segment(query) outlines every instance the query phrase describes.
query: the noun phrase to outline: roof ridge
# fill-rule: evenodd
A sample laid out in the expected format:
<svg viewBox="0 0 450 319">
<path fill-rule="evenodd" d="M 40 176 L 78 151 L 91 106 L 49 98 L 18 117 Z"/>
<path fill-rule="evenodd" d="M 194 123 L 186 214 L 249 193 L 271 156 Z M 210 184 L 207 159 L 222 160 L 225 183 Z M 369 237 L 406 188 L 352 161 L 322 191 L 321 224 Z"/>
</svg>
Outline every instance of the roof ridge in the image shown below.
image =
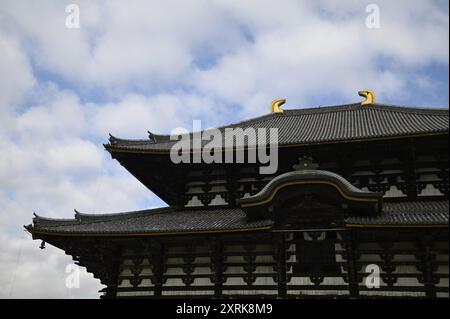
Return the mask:
<svg viewBox="0 0 450 319">
<path fill-rule="evenodd" d="M 437 116 L 442 115 L 447 115 L 448 117 L 449 112 L 448 108 L 433 108 L 414 106 L 401 106 L 399 105 L 381 104 L 378 103 L 373 105 L 374 106 L 378 109 L 384 110 L 384 108 L 388 107 L 390 111 L 409 113 L 418 114 L 432 114 Z"/>
<path fill-rule="evenodd" d="M 432 108 L 413 106 L 405 106 L 389 104 L 376 103 L 368 105 L 363 106 L 359 103 L 351 103 L 353 104 L 334 105 L 317 107 L 313 107 L 292 109 L 285 109 L 284 112 L 288 114 L 291 113 L 317 113 L 340 112 L 352 110 L 356 109 L 363 110 L 378 109 L 384 111 L 396 111 L 410 113 L 416 113 L 420 114 L 425 113 L 432 113 L 436 115 L 444 115 L 449 113 L 449 108 Z M 442 114 L 435 114 L 436 112 Z"/>
<path fill-rule="evenodd" d="M 136 218 L 146 216 L 150 214 L 156 214 L 166 212 L 173 211 L 173 207 L 167 206 L 169 207 L 163 207 L 133 211 L 125 212 L 112 213 L 100 214 L 93 214 L 81 213 L 76 211 L 75 218 L 78 221 L 83 224 L 91 224 L 99 222 L 111 221 L 117 219 L 125 217 L 130 218 Z"/>
<path fill-rule="evenodd" d="M 57 218 L 43 217 L 35 214 L 33 221 L 36 225 L 42 224 L 42 222 L 48 226 L 62 226 L 66 224 L 72 224 L 76 223 L 81 224 L 90 224 L 98 222 L 110 221 L 119 218 L 129 215 L 132 217 L 142 217 L 142 215 L 154 214 L 173 210 L 173 207 L 163 207 L 133 211 L 125 212 L 111 213 L 103 214 L 99 214 L 81 213 L 75 209 L 74 218 Z"/>
<path fill-rule="evenodd" d="M 111 216 L 124 215 L 136 213 L 140 213 L 156 211 L 169 210 L 173 209 L 172 207 L 168 206 L 166 207 L 150 208 L 146 209 L 130 211 L 126 212 L 108 213 L 99 213 L 101 214 L 93 213 L 83 213 L 76 210 L 75 211 L 75 216 L 90 217 L 106 217 Z"/>
<path fill-rule="evenodd" d="M 422 134 L 440 132 L 448 132 L 448 122 L 449 110 L 444 108 L 407 107 L 388 104 L 379 104 L 361 105 L 361 103 L 316 107 L 293 109 L 287 109 L 280 113 L 270 113 L 234 123 L 217 127 L 219 131 L 223 132 L 228 128 L 239 128 L 246 129 L 250 127 L 275 127 L 282 128 L 284 124 L 288 129 L 298 127 L 297 122 L 305 125 L 311 122 L 328 122 L 333 119 L 329 119 L 330 115 L 334 120 L 348 121 L 358 120 L 357 125 L 365 126 L 374 124 L 378 125 L 375 129 L 358 131 L 351 136 L 345 133 L 332 131 L 334 141 L 340 138 L 348 140 L 355 138 L 362 138 L 407 135 L 408 134 Z M 162 135 L 149 132 L 149 139 L 129 140 L 117 138 L 111 135 L 109 144 L 104 145 L 109 152 L 115 148 L 144 148 L 166 150 L 179 139 L 171 139 L 172 135 Z M 377 123 L 387 121 L 389 126 L 398 122 L 406 123 L 404 129 L 397 128 L 392 131 L 386 130 L 385 126 Z M 182 135 L 191 138 L 197 133 L 207 132 L 210 128 L 206 128 L 201 131 L 191 132 Z M 288 141 L 285 143 L 312 143 L 304 136 L 305 140 Z M 371 119 L 375 123 L 368 123 Z"/>
<path fill-rule="evenodd" d="M 59 221 L 63 222 L 68 221 L 72 221 L 75 219 L 71 218 L 60 218 L 46 217 L 35 214 L 34 215 L 36 220 L 43 221 Z"/>
<path fill-rule="evenodd" d="M 78 220 L 79 224 L 94 224 L 106 222 L 111 222 L 117 220 L 122 220 L 126 219 L 127 220 L 133 218 L 133 219 L 140 218 L 148 217 L 148 215 L 157 215 L 165 212 L 170 210 L 168 209 L 150 209 L 148 210 L 134 211 L 122 213 L 115 213 L 106 215 L 100 214 L 98 215 L 104 215 L 97 218 L 90 218 L 84 221 L 80 219 L 74 219 Z M 171 208 L 169 207 L 163 207 L 166 208 Z M 152 211 L 157 210 L 159 211 Z"/>
<path fill-rule="evenodd" d="M 77 220 L 73 218 L 56 218 L 46 217 L 40 216 L 35 213 L 33 213 L 34 216 L 33 220 L 33 224 L 36 225 L 48 225 L 46 226 L 52 225 L 56 226 L 63 225 L 68 225 L 73 224 L 77 222 Z"/>
</svg>

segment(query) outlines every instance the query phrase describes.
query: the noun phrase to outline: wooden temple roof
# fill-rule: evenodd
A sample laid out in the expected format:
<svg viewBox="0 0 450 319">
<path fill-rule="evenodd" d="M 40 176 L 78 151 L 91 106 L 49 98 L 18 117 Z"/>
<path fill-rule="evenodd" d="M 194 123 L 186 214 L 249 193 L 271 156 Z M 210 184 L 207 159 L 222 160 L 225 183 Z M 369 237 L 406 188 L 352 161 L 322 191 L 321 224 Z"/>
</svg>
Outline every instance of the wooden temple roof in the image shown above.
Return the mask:
<svg viewBox="0 0 450 319">
<path fill-rule="evenodd" d="M 33 224 L 26 226 L 27 230 L 34 234 L 103 236 L 128 235 L 150 235 L 267 230 L 275 226 L 273 219 L 255 212 L 262 210 L 259 205 L 271 201 L 281 187 L 305 183 L 310 185 L 319 184 L 334 187 L 342 200 L 340 204 L 350 207 L 352 211 L 342 224 L 350 227 L 365 226 L 418 226 L 437 225 L 448 227 L 448 200 L 430 201 L 419 201 L 413 198 L 408 202 L 395 203 L 391 202 L 382 203 L 382 194 L 363 190 L 356 187 L 343 177 L 330 171 L 314 170 L 291 171 L 275 177 L 258 193 L 237 201 L 237 206 L 212 206 L 200 208 L 181 208 L 176 196 L 185 189 L 184 184 L 177 185 L 181 172 L 176 173 L 173 165 L 166 169 L 173 177 L 172 185 L 162 172 L 154 175 L 153 166 L 163 172 L 163 166 L 170 164 L 165 155 L 160 158 L 156 156 L 143 156 L 127 153 L 160 153 L 167 154 L 174 143 L 168 135 L 157 135 L 150 133 L 147 140 L 124 140 L 111 136 L 110 141 L 105 147 L 133 175 L 173 207 L 146 210 L 114 214 L 89 215 L 76 212 L 75 219 L 50 219 L 37 216 L 33 219 Z M 359 103 L 344 105 L 294 110 L 285 110 L 227 126 L 229 128 L 278 128 L 279 146 L 296 146 L 335 143 L 344 143 L 354 141 L 363 142 L 371 140 L 448 134 L 449 124 L 449 109 L 427 109 L 378 104 L 363 105 Z M 256 140 L 247 139 L 246 146 L 257 145 Z M 289 190 L 285 189 L 285 194 L 289 197 Z M 359 215 L 360 210 L 366 215 Z M 227 127 L 221 127 L 222 132 Z"/>
<path fill-rule="evenodd" d="M 74 219 L 53 219 L 36 216 L 33 220 L 33 224 L 26 226 L 27 230 L 34 235 L 91 236 L 116 236 L 127 235 L 131 236 L 148 235 L 164 235 L 245 231 L 270 230 L 275 223 L 267 219 L 252 221 L 248 221 L 247 217 L 242 208 L 227 208 L 223 207 L 204 209 L 184 209 L 178 210 L 170 207 L 112 214 L 83 214 L 76 211 Z M 447 200 L 441 201 L 424 201 L 393 203 L 384 203 L 381 214 L 374 216 L 352 216 L 345 218 L 346 227 L 376 226 L 391 227 L 401 226 L 418 227 L 437 226 L 448 227 L 449 219 L 449 204 Z"/>
<path fill-rule="evenodd" d="M 381 104 L 362 105 L 358 103 L 354 104 L 312 108 L 285 110 L 281 113 L 273 113 L 238 123 L 217 128 L 223 132 L 226 128 L 278 128 L 278 143 L 281 147 L 286 146 L 295 146 L 384 139 L 449 133 L 449 109 L 439 109 L 404 107 Z M 169 135 L 157 135 L 149 132 L 149 138 L 144 140 L 134 140 L 122 139 L 111 136 L 109 143 L 104 146 L 110 153 L 121 152 L 167 153 L 177 141 L 171 141 Z M 245 141 L 246 146 L 257 145 L 256 141 L 251 139 Z"/>
<path fill-rule="evenodd" d="M 273 221 L 269 220 L 261 220 L 248 222 L 245 213 L 240 208 L 194 209 L 190 209 L 176 210 L 170 207 L 122 213 L 101 215 L 102 214 L 81 214 L 77 212 L 75 215 L 75 219 L 67 220 L 50 219 L 37 216 L 33 219 L 33 225 L 27 226 L 31 233 L 38 233 L 42 232 L 55 234 L 59 233 L 64 234 L 94 234 L 98 235 L 107 234 L 145 234 L 190 233 L 226 231 L 244 231 L 266 229 L 273 225 Z"/>
<path fill-rule="evenodd" d="M 365 226 L 409 226 L 436 226 L 449 227 L 449 202 L 445 200 L 444 201 L 398 202 L 385 203 L 381 214 L 374 216 L 352 216 L 345 219 L 346 224 L 350 227 Z"/>
</svg>

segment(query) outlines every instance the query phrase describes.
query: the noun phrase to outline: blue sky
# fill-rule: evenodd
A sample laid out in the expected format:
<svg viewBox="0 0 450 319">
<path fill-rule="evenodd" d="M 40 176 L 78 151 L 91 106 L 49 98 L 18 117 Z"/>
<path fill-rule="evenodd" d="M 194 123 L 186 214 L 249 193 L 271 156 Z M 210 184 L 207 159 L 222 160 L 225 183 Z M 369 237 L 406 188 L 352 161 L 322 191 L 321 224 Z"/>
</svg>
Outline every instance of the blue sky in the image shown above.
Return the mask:
<svg viewBox="0 0 450 319">
<path fill-rule="evenodd" d="M 79 290 L 65 288 L 66 266 L 71 263 L 70 258 L 51 246 L 42 251 L 22 230 L 22 225 L 30 223 L 33 211 L 44 216 L 68 218 L 73 216 L 73 208 L 90 213 L 115 212 L 161 206 L 162 202 L 129 174 L 104 151 L 102 145 L 111 133 L 119 137 L 146 138 L 148 130 L 157 133 L 168 133 L 176 127 L 190 128 L 193 119 L 201 119 L 203 127 L 224 125 L 267 113 L 271 101 L 279 97 L 288 99 L 284 109 L 360 102 L 357 90 L 368 88 L 375 90 L 379 103 L 414 106 L 449 108 L 449 10 L 447 1 L 418 0 L 398 1 L 325 0 L 311 1 L 290 0 L 276 1 L 201 0 L 183 1 L 11 1 L 0 1 L 0 239 L 10 245 L 3 245 L 0 256 L 0 285 L 7 288 L 0 292 L 0 297 L 96 297 L 101 286 L 91 275 L 83 273 Z M 80 11 L 80 28 L 66 28 L 66 5 L 77 4 Z M 379 9 L 379 28 L 367 28 L 367 4 L 376 4 Z"/>
</svg>

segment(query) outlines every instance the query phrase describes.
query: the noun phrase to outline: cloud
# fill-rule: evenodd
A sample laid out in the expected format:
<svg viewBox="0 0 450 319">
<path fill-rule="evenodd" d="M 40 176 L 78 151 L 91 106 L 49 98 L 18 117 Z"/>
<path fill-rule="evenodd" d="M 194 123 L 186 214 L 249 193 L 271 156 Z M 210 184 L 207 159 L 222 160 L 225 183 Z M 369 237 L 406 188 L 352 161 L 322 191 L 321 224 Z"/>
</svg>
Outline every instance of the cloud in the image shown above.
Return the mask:
<svg viewBox="0 0 450 319">
<path fill-rule="evenodd" d="M 4 33 L 0 26 L 0 93 L 0 123 L 6 126 L 8 124 L 3 121 L 9 113 L 21 100 L 28 90 L 32 88 L 35 83 L 35 79 L 32 72 L 28 57 L 23 51 L 16 39 Z"/>
<path fill-rule="evenodd" d="M 17 236 L 8 236 L 1 234 L 0 239 L 8 244 L 0 253 L 0 259 L 2 262 L 0 266 L 0 270 L 4 275 L 0 277 L 0 285 L 3 289 L 0 293 L 0 298 L 38 298 L 98 298 L 98 291 L 104 287 L 103 285 L 83 268 L 70 268 L 72 263 L 71 258 L 62 254 L 60 250 L 48 245 L 45 250 L 38 249 L 40 243 L 36 241 L 32 241 L 27 235 Z M 69 276 L 77 275 L 76 270 L 79 269 L 79 288 L 67 286 L 66 281 L 70 280 Z"/>
<path fill-rule="evenodd" d="M 275 9 L 269 5 L 261 7 L 253 13 L 248 4 L 232 3 L 233 14 L 243 16 L 253 36 L 253 42 L 234 53 L 222 57 L 215 66 L 207 70 L 196 71 L 193 82 L 198 83 L 200 90 L 212 95 L 217 95 L 231 103 L 240 103 L 251 114 L 260 113 L 262 99 L 269 102 L 271 97 L 286 96 L 296 101 L 306 102 L 313 96 L 319 96 L 324 98 L 341 96 L 354 101 L 357 88 L 368 87 L 372 88 L 387 100 L 395 97 L 413 81 L 410 71 L 433 62 L 448 64 L 448 15 L 431 2 L 418 1 L 417 5 L 411 6 L 404 3 L 380 1 L 381 29 L 370 29 L 365 27 L 366 12 L 364 4 L 351 2 L 340 2 L 324 15 L 320 7 L 296 6 L 290 2 L 274 14 Z M 335 19 L 344 15 L 346 19 Z"/>
<path fill-rule="evenodd" d="M 58 218 L 72 218 L 74 207 L 83 212 L 94 213 L 116 212 L 142 208 L 152 205 L 161 206 L 161 202 L 142 185 L 112 160 L 101 144 L 93 141 L 97 138 L 96 132 L 89 127 L 90 116 L 98 111 L 91 103 L 83 104 L 74 92 L 59 89 L 54 84 L 47 87 L 37 87 L 37 103 L 31 103 L 23 110 L 12 110 L 1 120 L 8 124 L 8 129 L 0 128 L 0 221 L 0 238 L 8 243 L 0 252 L 2 271 L 0 283 L 5 289 L 0 297 L 11 298 L 52 297 L 77 298 L 98 297 L 99 283 L 83 271 L 80 289 L 67 289 L 65 285 L 66 276 L 65 267 L 71 263 L 71 258 L 55 248 L 50 247 L 46 252 L 38 250 L 38 243 L 23 235 L 23 225 L 31 223 L 32 213 Z M 44 97 L 40 96 L 44 92 L 48 94 Z M 92 123 L 96 126 L 100 123 Z"/>
<path fill-rule="evenodd" d="M 212 120 L 206 121 L 217 125 L 218 120 L 220 121 L 221 111 L 213 109 L 221 104 L 210 98 L 199 95 L 180 92 L 171 94 L 158 94 L 147 97 L 142 95 L 134 94 L 127 95 L 117 102 L 98 106 L 93 114 L 91 128 L 100 136 L 106 136 L 107 132 L 117 136 L 147 138 L 147 130 L 157 133 L 163 133 L 168 134 L 173 128 L 181 126 L 188 127 L 192 127 L 192 119 L 199 118 L 216 118 Z"/>
<path fill-rule="evenodd" d="M 177 82 L 187 73 L 194 62 L 194 53 L 200 55 L 196 48 L 214 52 L 223 47 L 219 44 L 227 44 L 233 48 L 235 40 L 241 36 L 233 25 L 227 25 L 226 19 L 222 18 L 219 11 L 205 1 L 130 1 L 124 10 L 122 1 L 109 1 L 93 3 L 89 1 L 77 1 L 80 11 L 80 29 L 70 29 L 65 27 L 65 7 L 68 3 L 54 1 L 42 3 L 18 1 L 3 4 L 7 22 L 15 26 L 14 32 L 26 44 L 34 62 L 38 68 L 54 73 L 80 85 L 99 87 L 107 90 L 113 87 L 119 89 L 125 84 L 149 89 Z"/>
<path fill-rule="evenodd" d="M 244 114 L 257 114 L 261 99 L 271 99 L 276 96 L 287 96 L 302 104 L 325 90 L 330 97 L 346 98 L 362 87 L 370 87 L 383 94 L 386 100 L 395 97 L 398 91 L 414 84 L 409 75 L 412 70 L 419 70 L 432 63 L 448 64 L 448 12 L 438 1 L 379 1 L 381 28 L 371 30 L 364 25 L 367 17 L 366 6 L 372 2 L 347 0 L 336 2 L 325 0 L 312 2 L 287 0 L 281 4 L 270 1 L 217 1 L 212 2 L 196 1 L 131 1 L 124 10 L 120 1 L 95 2 L 79 1 L 81 29 L 69 29 L 65 27 L 65 2 L 46 2 L 42 4 L 20 1 L 4 4 L 5 17 L 9 27 L 27 52 L 37 69 L 62 78 L 77 89 L 92 92 L 102 89 L 102 94 L 119 99 L 135 90 L 144 95 L 165 94 L 174 87 L 192 90 L 203 96 L 208 95 L 233 104 L 245 105 Z"/>
<path fill-rule="evenodd" d="M 58 92 L 51 100 L 50 105 L 38 105 L 29 107 L 24 113 L 20 114 L 17 120 L 17 129 L 21 134 L 23 138 L 32 138 L 37 142 L 41 141 L 44 142 L 50 138 L 81 135 L 86 128 L 85 125 L 84 111 L 79 103 L 78 97 L 72 93 L 68 92 Z"/>
</svg>

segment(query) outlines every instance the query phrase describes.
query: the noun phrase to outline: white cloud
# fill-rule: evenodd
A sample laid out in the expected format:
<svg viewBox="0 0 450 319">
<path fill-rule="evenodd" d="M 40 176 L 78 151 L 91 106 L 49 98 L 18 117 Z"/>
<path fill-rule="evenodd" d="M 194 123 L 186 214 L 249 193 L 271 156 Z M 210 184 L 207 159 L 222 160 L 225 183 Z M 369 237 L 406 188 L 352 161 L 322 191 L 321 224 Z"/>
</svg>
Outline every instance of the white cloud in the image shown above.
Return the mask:
<svg viewBox="0 0 450 319">
<path fill-rule="evenodd" d="M 59 138 L 67 136 L 74 136 L 81 135 L 86 130 L 84 117 L 86 112 L 79 103 L 78 97 L 72 93 L 68 92 L 58 92 L 51 100 L 49 105 L 41 105 L 33 106 L 17 117 L 17 129 L 24 139 L 29 139 L 29 142 L 34 141 L 34 143 L 45 143 L 50 138 Z"/>
<path fill-rule="evenodd" d="M 406 85 L 409 70 L 403 71 L 395 70 L 397 79 L 385 85 L 386 71 L 379 68 L 379 59 L 391 59 L 398 65 L 414 68 L 437 62 L 448 64 L 448 13 L 442 11 L 435 1 L 378 1 L 381 17 L 381 29 L 365 28 L 366 6 L 371 1 L 301 1 L 287 0 L 282 2 L 264 1 L 217 1 L 211 2 L 195 1 L 131 1 L 124 10 L 122 1 L 95 2 L 79 1 L 81 29 L 66 29 L 64 22 L 66 15 L 64 2 L 49 2 L 41 3 L 17 1 L 4 4 L 5 21 L 15 26 L 12 31 L 21 41 L 37 67 L 88 89 L 98 88 L 111 95 L 127 95 L 129 86 L 152 94 L 177 85 L 197 89 L 200 94 L 210 94 L 234 103 L 257 99 L 263 93 L 272 97 L 280 94 L 291 96 L 301 102 L 324 88 L 336 94 L 354 94 L 355 87 L 369 86 L 387 94 L 387 99 L 400 87 Z"/>
<path fill-rule="evenodd" d="M 75 93 L 67 91 L 61 91 L 53 86 L 44 90 L 49 96 L 37 98 L 41 103 L 29 106 L 20 113 L 8 112 L 8 131 L 0 128 L 0 237 L 9 243 L 0 251 L 0 260 L 2 271 L 0 283 L 5 289 L 0 297 L 28 298 L 33 297 L 47 298 L 52 297 L 77 298 L 96 297 L 100 287 L 97 280 L 92 279 L 92 274 L 83 274 L 81 289 L 67 289 L 64 284 L 66 276 L 65 266 L 72 261 L 60 251 L 52 247 L 44 253 L 38 249 L 38 243 L 28 238 L 22 238 L 23 225 L 30 224 L 33 212 L 46 216 L 64 218 L 73 217 L 73 208 L 90 213 L 100 213 L 124 211 L 142 208 L 142 203 L 157 202 L 156 198 L 142 185 L 113 161 L 100 143 L 95 143 L 88 138 L 93 136 L 89 125 L 89 115 L 97 110 L 90 104 L 82 104 Z"/>
<path fill-rule="evenodd" d="M 23 51 L 18 42 L 15 38 L 5 34 L 0 25 L 0 123 L 3 127 L 7 125 L 5 118 L 9 116 L 9 112 L 19 103 L 27 92 L 27 91 L 31 89 L 35 83 L 28 57 Z"/>
<path fill-rule="evenodd" d="M 97 148 L 91 143 L 84 140 L 76 139 L 72 141 L 63 141 L 50 149 L 44 155 L 47 159 L 46 164 L 48 168 L 53 171 L 54 170 L 61 173 L 76 174 L 91 173 L 97 171 L 101 171 L 102 157 Z"/>
<path fill-rule="evenodd" d="M 435 1 L 415 1 L 413 4 L 408 1 L 384 1 L 380 3 L 381 28 L 374 30 L 376 32 L 366 32 L 367 39 L 366 44 L 368 50 L 372 50 L 381 56 L 392 57 L 397 63 L 409 66 L 421 66 L 434 61 L 448 64 L 449 55 L 448 38 L 449 17 L 448 12 L 439 9 Z"/>
<path fill-rule="evenodd" d="M 142 95 L 132 94 L 124 96 L 120 101 L 98 106 L 92 117 L 91 128 L 100 136 L 106 136 L 108 132 L 116 136 L 122 137 L 147 138 L 147 130 L 157 133 L 163 133 L 168 134 L 173 128 L 181 126 L 190 128 L 192 124 L 189 119 L 202 118 L 214 118 L 211 122 L 217 123 L 220 119 L 221 114 L 220 110 L 215 110 L 219 103 L 207 97 L 200 96 L 195 94 L 176 93 L 174 94 L 159 94 L 148 97 Z"/>
<path fill-rule="evenodd" d="M 0 298 L 41 298 L 98 298 L 98 291 L 104 287 L 97 279 L 80 267 L 79 288 L 74 287 L 69 289 L 66 285 L 66 280 L 69 275 L 74 273 L 74 271 L 66 272 L 66 266 L 73 263 L 70 257 L 62 254 L 60 250 L 49 245 L 43 250 L 38 249 L 40 243 L 37 241 L 33 241 L 26 235 L 12 237 L 1 233 L 0 238 L 3 242 L 8 243 L 0 253 L 0 270 L 3 274 L 0 278 L 0 286 L 3 288 L 0 293 Z"/>
<path fill-rule="evenodd" d="M 8 22 L 16 26 L 14 32 L 18 34 L 24 42 L 29 43 L 29 51 L 38 67 L 55 73 L 82 85 L 99 87 L 106 89 L 126 84 L 144 88 L 150 88 L 176 82 L 188 72 L 194 57 L 193 52 L 199 46 L 214 51 L 222 46 L 215 41 L 233 46 L 234 38 L 240 36 L 235 27 L 228 25 L 226 19 L 221 18 L 220 12 L 205 1 L 131 1 L 125 5 L 122 1 L 110 1 L 104 2 L 80 1 L 76 2 L 80 9 L 80 29 L 69 29 L 65 27 L 65 3 L 56 1 L 42 3 L 15 1 L 3 5 Z"/>
<path fill-rule="evenodd" d="M 242 104 L 250 114 L 261 113 L 261 96 L 267 105 L 273 97 L 286 96 L 300 103 L 313 96 L 343 96 L 350 102 L 359 100 L 355 93 L 358 89 L 366 87 L 372 88 L 387 101 L 395 95 L 415 78 L 410 78 L 411 68 L 420 67 L 427 63 L 436 62 L 448 64 L 448 13 L 442 12 L 430 2 L 418 1 L 416 6 L 410 3 L 379 1 L 382 25 L 380 29 L 369 29 L 364 26 L 366 14 L 363 2 L 357 5 L 353 2 L 339 2 L 332 11 L 325 15 L 315 6 L 295 7 L 290 1 L 285 14 L 284 6 L 275 14 L 272 6 L 262 6 L 253 13 L 249 8 L 249 3 L 233 3 L 233 13 L 244 16 L 254 35 L 254 41 L 236 52 L 222 57 L 216 66 L 210 69 L 197 71 L 193 80 L 203 91 L 234 103 Z M 388 69 L 392 64 L 380 68 L 383 59 L 396 61 L 396 69 Z M 330 19 L 330 14 L 345 15 L 346 19 Z"/>
</svg>

